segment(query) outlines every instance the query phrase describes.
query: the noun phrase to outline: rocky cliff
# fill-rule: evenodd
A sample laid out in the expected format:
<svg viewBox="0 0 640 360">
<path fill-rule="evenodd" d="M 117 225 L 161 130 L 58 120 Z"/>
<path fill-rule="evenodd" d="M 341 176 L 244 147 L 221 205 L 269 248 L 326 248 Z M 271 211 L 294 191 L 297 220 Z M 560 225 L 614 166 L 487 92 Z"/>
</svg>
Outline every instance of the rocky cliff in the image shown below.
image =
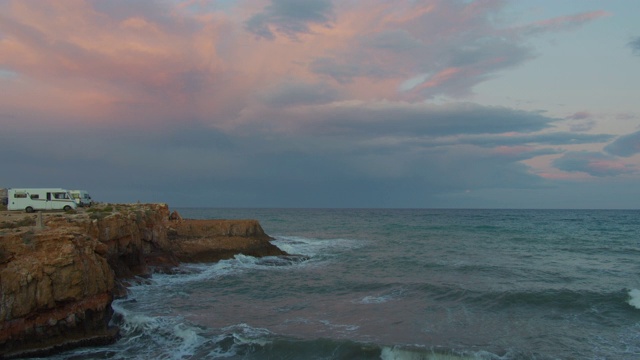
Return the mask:
<svg viewBox="0 0 640 360">
<path fill-rule="evenodd" d="M 134 205 L 104 205 L 72 214 L 52 213 L 31 215 L 3 212 L 0 216 L 0 357 L 44 355 L 72 347 L 112 342 L 117 338 L 117 329 L 109 328 L 108 324 L 112 314 L 111 302 L 115 296 L 123 295 L 125 291 L 122 284 L 135 276 L 145 276 L 154 270 L 167 271 L 181 262 L 208 262 L 231 257 L 239 253 L 256 256 L 285 254 L 269 242 L 269 238 L 256 220 L 183 220 L 176 216 L 171 221 L 168 206 L 163 204 L 138 204 Z"/>
<path fill-rule="evenodd" d="M 170 253 L 174 255 L 182 262 L 212 262 L 233 257 L 237 253 L 253 256 L 283 255 L 282 251 L 270 243 L 271 238 L 265 234 L 257 220 L 190 220 L 188 221 L 179 221 L 171 224 L 167 231 L 169 242 Z"/>
</svg>

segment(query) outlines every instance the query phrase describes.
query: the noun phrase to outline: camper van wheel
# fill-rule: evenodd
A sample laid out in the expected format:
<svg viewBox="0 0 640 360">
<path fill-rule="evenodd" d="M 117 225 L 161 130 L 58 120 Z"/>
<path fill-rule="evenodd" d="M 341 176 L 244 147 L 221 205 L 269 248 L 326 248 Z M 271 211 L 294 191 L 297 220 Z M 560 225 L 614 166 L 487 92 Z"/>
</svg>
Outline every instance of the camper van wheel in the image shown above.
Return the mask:
<svg viewBox="0 0 640 360">
<path fill-rule="evenodd" d="M 33 213 L 34 211 L 34 210 L 31 206 L 27 206 L 29 207 L 26 207 L 25 211 L 28 213 Z"/>
<path fill-rule="evenodd" d="M 63 210 L 66 211 L 70 211 L 71 209 L 72 208 L 68 205 L 64 206 Z"/>
</svg>

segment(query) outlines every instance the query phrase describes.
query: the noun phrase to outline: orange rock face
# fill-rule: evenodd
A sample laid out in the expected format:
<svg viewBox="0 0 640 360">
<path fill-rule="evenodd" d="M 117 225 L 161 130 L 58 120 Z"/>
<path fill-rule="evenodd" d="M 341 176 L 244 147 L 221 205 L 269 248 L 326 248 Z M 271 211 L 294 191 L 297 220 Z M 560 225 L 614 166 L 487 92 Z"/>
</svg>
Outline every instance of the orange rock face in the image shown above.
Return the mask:
<svg viewBox="0 0 640 360">
<path fill-rule="evenodd" d="M 169 240 L 169 246 L 170 252 L 183 262 L 211 262 L 229 258 L 239 253 L 252 256 L 268 256 L 287 255 L 282 251 L 270 243 L 271 238 L 265 233 L 257 220 L 183 220 L 170 225 L 167 232 Z"/>
<path fill-rule="evenodd" d="M 151 268 L 166 269 L 177 265 L 178 261 L 207 262 L 231 257 L 239 253 L 256 256 L 279 255 L 285 254 L 269 242 L 269 238 L 256 220 L 183 220 L 178 216 L 169 221 L 169 207 L 164 204 L 139 204 L 135 205 L 110 205 L 82 210 L 76 214 L 47 213 L 42 220 L 43 224 L 0 228 L 0 358 L 18 355 L 41 355 L 72 347 L 115 341 L 118 331 L 107 327 L 112 314 L 111 302 L 118 293 L 118 284 L 132 276 L 149 274 Z M 20 224 L 33 224 L 29 220 Z"/>
<path fill-rule="evenodd" d="M 95 251 L 99 246 L 99 241 L 85 234 L 81 225 L 72 222 L 63 227 L 54 227 L 50 229 L 38 231 L 23 229 L 1 239 L 0 252 L 4 253 L 4 261 L 0 266 L 0 354 L 36 348 L 44 349 L 58 343 L 65 337 L 74 338 L 100 337 L 111 332 L 106 328 L 110 315 L 111 292 L 114 287 L 114 274 L 106 259 Z"/>
</svg>

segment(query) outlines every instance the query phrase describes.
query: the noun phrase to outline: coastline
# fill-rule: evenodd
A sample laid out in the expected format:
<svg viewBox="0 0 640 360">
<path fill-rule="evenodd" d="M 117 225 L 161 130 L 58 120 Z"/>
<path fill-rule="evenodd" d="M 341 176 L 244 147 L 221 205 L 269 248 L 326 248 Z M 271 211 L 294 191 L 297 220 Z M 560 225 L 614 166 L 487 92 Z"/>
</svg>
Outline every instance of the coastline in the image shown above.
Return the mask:
<svg viewBox="0 0 640 360">
<path fill-rule="evenodd" d="M 0 214 L 0 358 L 14 358 L 49 355 L 72 348 L 109 343 L 118 340 L 118 328 L 108 327 L 112 314 L 111 303 L 115 298 L 126 297 L 126 286 L 137 277 L 147 277 L 156 272 L 169 272 L 183 262 L 214 262 L 241 254 L 259 257 L 288 255 L 271 243 L 271 239 L 256 220 L 199 220 L 183 219 L 175 212 L 171 213 L 167 204 L 101 204 L 69 213 L 51 212 L 31 214 L 3 211 Z"/>
</svg>

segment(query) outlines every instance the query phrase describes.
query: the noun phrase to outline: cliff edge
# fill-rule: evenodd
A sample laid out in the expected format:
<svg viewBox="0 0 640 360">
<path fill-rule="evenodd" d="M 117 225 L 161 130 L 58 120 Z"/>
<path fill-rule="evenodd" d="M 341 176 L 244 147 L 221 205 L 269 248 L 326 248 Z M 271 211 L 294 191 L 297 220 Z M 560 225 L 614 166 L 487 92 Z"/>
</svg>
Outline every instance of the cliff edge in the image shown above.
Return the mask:
<svg viewBox="0 0 640 360">
<path fill-rule="evenodd" d="M 125 294 L 124 283 L 136 276 L 147 276 L 153 271 L 168 271 L 182 262 L 210 262 L 232 257 L 240 253 L 253 256 L 286 255 L 272 243 L 256 220 L 184 220 L 170 213 L 167 204 L 134 204 L 129 205 L 101 205 L 71 213 L 44 213 L 30 214 L 11 212 L 0 212 L 0 359 L 29 356 L 43 356 L 75 347 L 109 343 L 117 339 L 118 329 L 108 327 L 112 314 L 111 303 L 114 298 Z"/>
</svg>

